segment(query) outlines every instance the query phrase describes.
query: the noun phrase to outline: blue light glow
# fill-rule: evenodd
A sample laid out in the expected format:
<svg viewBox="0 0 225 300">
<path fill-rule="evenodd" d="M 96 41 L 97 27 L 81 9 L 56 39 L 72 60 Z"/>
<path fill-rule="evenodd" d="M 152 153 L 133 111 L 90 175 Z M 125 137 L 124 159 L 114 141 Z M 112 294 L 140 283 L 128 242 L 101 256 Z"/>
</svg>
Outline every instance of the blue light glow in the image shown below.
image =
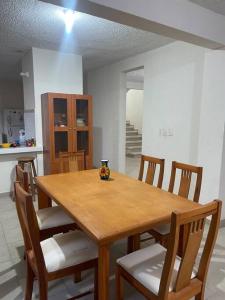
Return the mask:
<svg viewBox="0 0 225 300">
<path fill-rule="evenodd" d="M 58 12 L 60 16 L 63 20 L 65 24 L 65 29 L 66 33 L 68 33 L 69 34 L 72 30 L 74 23 L 74 22 L 78 17 L 79 19 L 79 13 L 75 11 L 71 10 L 61 10 Z"/>
</svg>

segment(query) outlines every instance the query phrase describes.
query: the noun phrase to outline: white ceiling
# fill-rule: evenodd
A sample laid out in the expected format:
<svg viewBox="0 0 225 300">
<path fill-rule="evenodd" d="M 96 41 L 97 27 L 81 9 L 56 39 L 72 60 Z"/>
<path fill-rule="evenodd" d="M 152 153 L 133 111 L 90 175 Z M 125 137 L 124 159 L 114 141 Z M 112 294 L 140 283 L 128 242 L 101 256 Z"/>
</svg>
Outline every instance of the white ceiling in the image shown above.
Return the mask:
<svg viewBox="0 0 225 300">
<path fill-rule="evenodd" d="M 205 8 L 213 11 L 217 13 L 225 16 L 225 0 L 189 0 L 189 1 L 199 5 Z"/>
<path fill-rule="evenodd" d="M 88 70 L 105 65 L 112 62 L 165 45 L 174 40 L 147 32 L 81 13 L 79 18 L 74 25 L 73 30 L 69 36 L 65 37 L 65 28 L 63 20 L 59 17 L 58 13 L 62 8 L 36 0 L 0 0 L 0 78 L 10 78 L 17 77 L 19 73 L 19 63 L 24 54 L 32 47 L 37 47 L 45 49 L 59 50 L 67 52 L 73 52 L 83 56 L 85 70 Z"/>
</svg>

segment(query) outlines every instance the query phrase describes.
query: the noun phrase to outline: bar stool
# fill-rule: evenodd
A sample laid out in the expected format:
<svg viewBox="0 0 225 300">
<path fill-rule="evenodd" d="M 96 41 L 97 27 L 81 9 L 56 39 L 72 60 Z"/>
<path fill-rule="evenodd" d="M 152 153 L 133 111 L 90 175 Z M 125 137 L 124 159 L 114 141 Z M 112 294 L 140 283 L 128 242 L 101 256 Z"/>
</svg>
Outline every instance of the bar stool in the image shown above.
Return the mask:
<svg viewBox="0 0 225 300">
<path fill-rule="evenodd" d="M 34 178 L 37 177 L 37 174 L 34 162 L 35 158 L 36 157 L 30 156 L 26 157 L 18 157 L 17 159 L 18 163 L 24 171 L 25 167 L 26 168 L 29 175 L 29 183 L 31 190 L 31 192 L 34 199 L 35 191 L 35 187 Z"/>
</svg>

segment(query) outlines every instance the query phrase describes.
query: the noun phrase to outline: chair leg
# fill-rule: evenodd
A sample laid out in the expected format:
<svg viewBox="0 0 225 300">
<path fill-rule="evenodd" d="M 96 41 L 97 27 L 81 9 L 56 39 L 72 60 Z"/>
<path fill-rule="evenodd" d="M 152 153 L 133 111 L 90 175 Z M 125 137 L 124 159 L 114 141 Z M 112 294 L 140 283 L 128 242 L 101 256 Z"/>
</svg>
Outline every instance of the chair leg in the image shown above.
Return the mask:
<svg viewBox="0 0 225 300">
<path fill-rule="evenodd" d="M 98 265 L 96 265 L 95 268 L 94 273 L 95 271 L 94 276 L 94 300 L 98 300 Z"/>
<path fill-rule="evenodd" d="M 31 163 L 33 174 L 34 177 L 38 177 L 37 176 L 35 165 L 33 160 Z"/>
<path fill-rule="evenodd" d="M 124 296 L 123 285 L 123 280 L 121 274 L 120 276 L 120 271 L 117 265 L 116 272 L 116 300 L 123 300 Z"/>
<path fill-rule="evenodd" d="M 81 277 L 81 271 L 77 272 L 74 274 L 74 283 L 78 283 L 81 282 L 82 278 Z"/>
<path fill-rule="evenodd" d="M 25 296 L 25 300 L 31 300 L 32 298 L 33 286 L 34 278 L 34 274 L 32 269 L 27 259 L 26 268 L 27 271 L 26 276 L 26 287 Z"/>
<path fill-rule="evenodd" d="M 48 284 L 46 280 L 42 279 L 40 281 L 40 277 L 38 280 L 39 284 L 39 299 L 42 300 L 47 300 L 48 298 Z"/>
<path fill-rule="evenodd" d="M 204 300 L 204 290 L 202 290 L 200 294 L 199 292 L 199 294 L 195 296 L 195 300 Z"/>
</svg>

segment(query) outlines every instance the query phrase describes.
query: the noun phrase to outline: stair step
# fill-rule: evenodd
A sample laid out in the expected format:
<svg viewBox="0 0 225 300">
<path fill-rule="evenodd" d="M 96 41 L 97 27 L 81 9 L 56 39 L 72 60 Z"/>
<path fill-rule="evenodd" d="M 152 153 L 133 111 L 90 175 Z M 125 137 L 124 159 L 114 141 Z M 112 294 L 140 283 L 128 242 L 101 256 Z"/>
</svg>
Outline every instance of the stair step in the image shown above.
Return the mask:
<svg viewBox="0 0 225 300">
<path fill-rule="evenodd" d="M 142 139 L 142 135 L 130 135 L 132 136 L 127 136 L 126 138 L 126 142 L 131 141 L 140 141 L 141 143 Z"/>
<path fill-rule="evenodd" d="M 138 135 L 138 130 L 131 130 L 133 131 L 130 130 L 128 131 L 126 131 L 126 135 Z"/>
<path fill-rule="evenodd" d="M 134 127 L 134 125 L 126 125 L 126 129 L 127 131 L 132 130 L 130 131 L 135 130 L 136 130 Z"/>
<path fill-rule="evenodd" d="M 137 140 L 131 140 L 133 141 L 126 141 L 126 146 L 142 146 L 142 141 L 140 140 L 135 141 Z"/>
<path fill-rule="evenodd" d="M 143 135 L 139 134 L 138 130 L 133 127 L 135 126 L 131 124 L 129 120 L 126 120 L 126 156 L 129 157 L 139 157 L 141 156 L 142 148 L 142 136 Z"/>
<path fill-rule="evenodd" d="M 142 147 L 138 145 L 139 146 L 128 146 L 126 147 L 126 151 L 141 151 Z"/>
<path fill-rule="evenodd" d="M 130 152 L 125 154 L 127 155 L 125 156 L 130 157 L 140 157 L 141 156 L 141 152 Z"/>
</svg>

